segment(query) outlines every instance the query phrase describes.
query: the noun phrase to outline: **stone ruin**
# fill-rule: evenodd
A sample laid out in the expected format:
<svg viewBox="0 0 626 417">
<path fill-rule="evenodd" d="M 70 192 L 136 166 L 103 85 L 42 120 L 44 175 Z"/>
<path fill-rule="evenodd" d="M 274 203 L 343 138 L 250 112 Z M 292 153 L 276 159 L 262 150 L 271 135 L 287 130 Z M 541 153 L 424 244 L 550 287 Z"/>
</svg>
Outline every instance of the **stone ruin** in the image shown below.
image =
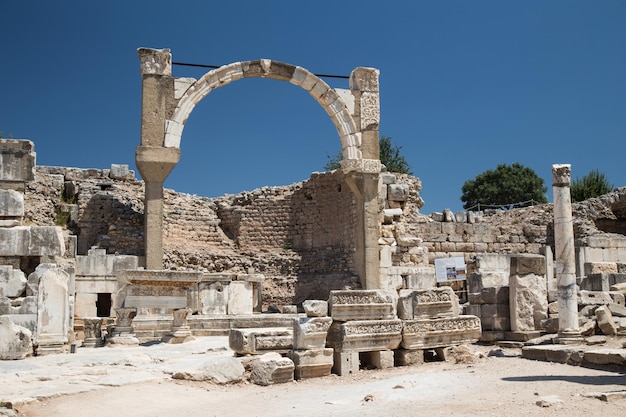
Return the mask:
<svg viewBox="0 0 626 417">
<path fill-rule="evenodd" d="M 355 69 L 350 91 L 332 89 L 304 69 L 266 60 L 239 63 L 209 72 L 200 80 L 174 79 L 168 67 L 169 51 L 141 50 L 145 113 L 154 110 L 151 100 L 164 84 L 172 102 L 158 112 L 162 124 L 142 118 L 142 144 L 135 155 L 145 182 L 138 181 L 126 165 L 112 165 L 110 170 L 36 166 L 33 142 L 21 140 L 1 140 L 0 207 L 0 359 L 14 359 L 81 348 L 154 342 L 183 343 L 197 336 L 228 335 L 231 349 L 243 358 L 262 356 L 248 363 L 257 382 L 266 384 L 325 375 L 355 373 L 362 365 L 377 368 L 418 364 L 430 356 L 444 358 L 449 347 L 472 342 L 496 343 L 502 341 L 557 343 L 569 339 L 581 342 L 594 333 L 613 337 L 626 336 L 624 301 L 626 277 L 626 188 L 565 209 L 574 215 L 561 231 L 552 204 L 493 213 L 448 211 L 421 215 L 420 179 L 381 171 L 372 137 L 378 138 L 378 82 L 376 69 Z M 312 174 L 309 180 L 283 187 L 272 187 L 211 199 L 181 194 L 163 188 L 163 180 L 176 163 L 184 121 L 195 104 L 213 89 L 248 75 L 286 80 L 308 90 L 336 123 L 344 149 L 342 170 Z M 454 257 L 465 262 L 467 281 L 438 282 L 434 261 Z M 575 252 L 564 255 L 554 235 L 567 235 Z M 574 283 L 572 289 L 564 292 L 563 270 Z"/>
</svg>

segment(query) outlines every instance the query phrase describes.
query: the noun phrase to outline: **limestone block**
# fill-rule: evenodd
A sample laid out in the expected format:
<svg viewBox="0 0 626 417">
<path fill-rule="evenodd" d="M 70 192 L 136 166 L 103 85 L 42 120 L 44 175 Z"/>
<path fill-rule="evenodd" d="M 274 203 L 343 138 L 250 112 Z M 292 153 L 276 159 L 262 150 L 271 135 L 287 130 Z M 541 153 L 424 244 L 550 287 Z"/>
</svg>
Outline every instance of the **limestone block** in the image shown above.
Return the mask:
<svg viewBox="0 0 626 417">
<path fill-rule="evenodd" d="M 495 287 L 487 287 L 482 289 L 479 296 L 480 302 L 479 304 L 509 304 L 510 298 L 510 290 L 509 286 L 499 286 Z"/>
<path fill-rule="evenodd" d="M 444 214 L 441 212 L 432 212 L 430 216 L 431 216 L 432 220 L 436 222 L 443 222 L 444 220 Z"/>
<path fill-rule="evenodd" d="M 460 314 L 460 310 L 458 298 L 454 292 L 450 287 L 443 287 L 439 288 L 432 288 L 428 290 L 403 290 L 399 293 L 398 312 L 398 317 L 402 319 L 437 318 L 440 317 L 457 316 Z"/>
<path fill-rule="evenodd" d="M 387 195 L 389 200 L 398 201 L 406 201 L 409 197 L 409 184 L 394 184 L 388 184 L 388 191 Z"/>
<path fill-rule="evenodd" d="M 0 316 L 0 360 L 18 360 L 23 359 L 32 354 L 31 331 L 26 328 L 14 324 L 8 316 Z"/>
<path fill-rule="evenodd" d="M 37 314 L 9 314 L 5 316 L 9 318 L 16 325 L 28 329 L 31 333 L 31 335 L 34 335 L 37 329 L 37 321 L 38 317 Z"/>
<path fill-rule="evenodd" d="M 34 338 L 36 343 L 39 347 L 43 347 L 47 345 L 54 346 L 61 346 L 67 342 L 70 330 L 70 304 L 69 293 L 70 275 L 64 270 L 54 264 L 41 264 L 37 267 L 36 272 L 41 272 L 37 297 L 38 314 L 37 331 Z"/>
<path fill-rule="evenodd" d="M 548 317 L 547 284 L 544 275 L 537 275 L 533 273 L 524 276 L 516 275 L 511 275 L 510 280 L 510 316 L 511 330 L 515 332 L 539 330 L 541 325 L 541 321 Z M 512 260 L 512 265 L 511 270 L 530 270 L 527 264 L 522 266 L 520 260 L 525 258 L 515 256 Z M 514 260 L 517 260 L 517 268 L 513 267 Z"/>
<path fill-rule="evenodd" d="M 307 349 L 320 349 L 326 347 L 326 339 L 327 333 L 333 320 L 329 317 L 307 317 L 305 318 L 298 318 L 294 320 L 293 337 L 293 348 L 298 350 Z"/>
<path fill-rule="evenodd" d="M 284 306 L 280 306 L 279 309 L 282 314 L 296 314 L 298 313 L 298 309 L 296 305 L 282 305 Z"/>
<path fill-rule="evenodd" d="M 229 284 L 228 297 L 228 304 L 227 313 L 231 315 L 236 314 L 253 314 L 253 286 L 252 282 L 244 281 L 233 281 Z"/>
<path fill-rule="evenodd" d="M 396 303 L 397 301 L 395 292 L 380 290 L 336 290 L 330 292 L 329 303 L 329 309 L 331 317 L 337 321 L 362 320 L 377 320 L 394 319 L 396 316 Z"/>
<path fill-rule="evenodd" d="M 399 218 L 403 213 L 402 209 L 400 208 L 390 208 L 388 209 L 384 209 L 383 212 L 384 218 L 384 222 L 385 224 L 389 224 L 393 222 L 394 218 Z"/>
<path fill-rule="evenodd" d="M 459 211 L 455 213 L 456 222 L 459 223 L 467 223 L 468 221 L 468 216 L 466 212 L 462 211 Z"/>
<path fill-rule="evenodd" d="M 587 276 L 591 274 L 606 273 L 618 273 L 617 266 L 616 262 L 584 262 L 584 275 Z"/>
<path fill-rule="evenodd" d="M 13 298 L 21 296 L 26 289 L 27 281 L 25 274 L 20 270 L 7 265 L 0 265 L 0 296 L 3 296 Z"/>
<path fill-rule="evenodd" d="M 388 185 L 389 184 L 393 184 L 396 182 L 397 178 L 395 174 L 386 172 L 382 172 L 379 177 L 382 182 L 382 184 Z"/>
<path fill-rule="evenodd" d="M 13 190 L 0 190 L 0 217 L 22 217 L 24 214 L 24 195 L 20 192 Z"/>
<path fill-rule="evenodd" d="M 33 181 L 35 177 L 35 172 L 34 172 L 36 156 L 33 142 L 26 140 L 0 139 L 0 181 L 21 182 L 26 182 Z"/>
<path fill-rule="evenodd" d="M 395 357 L 394 358 L 396 366 L 408 366 L 422 364 L 424 363 L 424 350 L 420 349 L 412 350 L 402 348 L 394 350 Z"/>
<path fill-rule="evenodd" d="M 324 317 L 328 316 L 328 302 L 324 300 L 305 300 L 302 304 L 307 317 Z"/>
<path fill-rule="evenodd" d="M 445 318 L 431 319 L 409 320 L 403 322 L 402 336 L 402 340 L 401 344 L 402 348 L 411 350 L 418 349 L 428 349 L 466 343 L 473 343 L 479 340 L 481 336 L 481 320 L 475 316 L 458 316 Z"/>
<path fill-rule="evenodd" d="M 29 256 L 30 231 L 30 227 L 26 226 L 17 226 L 10 228 L 0 228 L 0 256 Z"/>
<path fill-rule="evenodd" d="M 579 305 L 604 305 L 612 303 L 612 299 L 609 294 L 599 291 L 591 291 L 581 290 L 579 293 L 579 299 L 578 301 Z"/>
<path fill-rule="evenodd" d="M 129 173 L 129 168 L 127 164 L 111 164 L 110 172 L 109 173 L 109 177 L 113 179 L 125 179 L 128 177 Z"/>
<path fill-rule="evenodd" d="M 456 218 L 454 214 L 451 210 L 446 208 L 443 212 L 444 222 L 448 222 L 446 223 L 452 222 L 456 222 Z"/>
<path fill-rule="evenodd" d="M 481 315 L 481 310 L 480 305 L 471 304 L 467 304 L 466 306 L 465 304 L 464 310 L 461 314 L 468 315 L 472 315 L 480 317 Z"/>
<path fill-rule="evenodd" d="M 616 304 L 622 306 L 626 306 L 626 297 L 624 293 L 616 291 L 609 291 L 608 293 L 611 298 L 613 302 L 613 304 Z"/>
<path fill-rule="evenodd" d="M 52 257 L 57 256 L 62 256 L 65 252 L 65 246 L 62 228 L 57 226 L 34 226 L 30 228 L 30 239 L 29 243 L 28 256 L 48 256 Z"/>
<path fill-rule="evenodd" d="M 614 317 L 626 317 L 626 308 L 622 305 L 617 304 L 613 303 L 614 304 L 608 304 L 607 307 L 611 313 Z"/>
<path fill-rule="evenodd" d="M 230 283 L 226 282 L 221 282 L 202 282 L 198 284 L 198 301 L 199 299 L 198 311 L 202 314 L 212 314 L 214 315 L 227 314 L 228 309 L 229 293 Z"/>
<path fill-rule="evenodd" d="M 509 285 L 510 269 L 511 264 L 509 255 L 499 254 L 476 254 L 476 268 L 481 275 L 480 278 L 481 288 L 495 286 L 504 286 Z M 479 292 L 477 291 L 471 290 L 471 292 Z"/>
<path fill-rule="evenodd" d="M 394 349 L 398 347 L 402 338 L 402 320 L 394 319 L 396 320 L 366 320 L 342 322 L 334 321 L 330 327 L 327 337 L 327 346 L 334 348 L 337 351 L 346 351 L 367 352 L 372 351 Z"/>
<path fill-rule="evenodd" d="M 342 352 L 335 350 L 333 354 L 333 366 L 331 370 L 334 374 L 341 376 L 359 373 L 360 363 L 359 353 L 354 351 Z"/>
<path fill-rule="evenodd" d="M 292 350 L 287 353 L 287 357 L 291 359 L 295 368 L 294 375 L 296 379 L 301 379 L 321 377 L 330 375 L 333 364 L 333 349 L 329 348 L 319 348 L 321 349 L 297 350 Z"/>
<path fill-rule="evenodd" d="M 176 365 L 176 369 L 172 374 L 172 379 L 198 381 L 207 381 L 219 384 L 229 384 L 238 382 L 242 380 L 245 372 L 245 370 L 239 359 L 231 357 L 210 357 L 198 363 L 196 361 L 186 366 Z"/>
<path fill-rule="evenodd" d="M 610 311 L 607 306 L 603 305 L 597 309 L 595 313 L 598 326 L 606 336 L 613 336 L 617 334 L 617 326 Z"/>
<path fill-rule="evenodd" d="M 622 366 L 626 365 L 626 349 L 619 349 L 601 348 L 586 351 L 583 358 L 585 363 L 596 365 L 615 365 Z"/>
<path fill-rule="evenodd" d="M 540 255 L 524 254 L 526 255 L 512 255 L 510 258 L 510 274 L 522 276 L 532 274 L 539 276 L 544 276 L 546 272 L 546 261 L 544 256 Z"/>
<path fill-rule="evenodd" d="M 588 275 L 581 280 L 580 287 L 582 290 L 595 291 L 608 291 L 610 287 L 610 275 L 606 273 L 595 273 Z"/>
<path fill-rule="evenodd" d="M 293 330 L 288 328 L 243 328 L 238 329 L 230 329 L 229 334 L 229 345 L 232 350 L 239 354 L 260 354 L 272 351 L 285 352 L 293 347 Z"/>
<path fill-rule="evenodd" d="M 435 287 L 436 285 L 436 275 L 434 267 L 418 267 L 416 268 L 411 268 L 410 273 L 406 274 L 405 283 L 406 287 L 410 289 L 414 289 L 423 290 Z"/>
<path fill-rule="evenodd" d="M 394 367 L 394 350 L 386 350 L 380 351 L 366 352 L 364 360 L 366 364 L 376 369 L 386 369 Z"/>
<path fill-rule="evenodd" d="M 280 354 L 274 353 L 267 353 L 251 363 L 251 368 L 250 381 L 258 385 L 264 386 L 289 382 L 293 381 L 294 375 L 294 364 L 291 359 L 282 357 Z"/>
</svg>

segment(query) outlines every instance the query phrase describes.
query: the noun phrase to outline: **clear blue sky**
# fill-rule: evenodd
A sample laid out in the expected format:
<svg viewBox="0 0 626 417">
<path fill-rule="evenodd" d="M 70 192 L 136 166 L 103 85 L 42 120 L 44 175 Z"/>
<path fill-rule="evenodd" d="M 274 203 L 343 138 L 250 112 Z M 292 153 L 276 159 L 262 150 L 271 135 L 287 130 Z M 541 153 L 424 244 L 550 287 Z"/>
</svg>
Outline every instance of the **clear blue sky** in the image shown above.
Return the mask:
<svg viewBox="0 0 626 417">
<path fill-rule="evenodd" d="M 6 136 L 34 140 L 38 164 L 108 169 L 111 163 L 134 165 L 135 148 L 139 145 L 141 85 L 137 47 L 171 48 L 174 61 L 218 65 L 264 57 L 302 66 L 315 73 L 347 75 L 357 66 L 375 67 L 381 71 L 381 133 L 392 137 L 423 184 L 424 212 L 459 209 L 462 183 L 499 164 L 518 162 L 533 169 L 544 179 L 551 202 L 551 165 L 570 162 L 574 179 L 599 168 L 616 187 L 626 185 L 626 2 L 621 0 L 589 1 L 413 1 L 203 1 L 0 1 L 2 32 L 0 36 L 0 131 Z M 329 155 L 335 155 L 340 147 L 338 135 L 327 115 L 305 91 L 289 83 L 264 79 L 243 79 L 213 92 L 195 108 L 185 127 L 181 144 L 182 158 L 166 182 L 168 189 L 211 197 L 272 185 L 284 185 L 307 179 L 313 171 L 322 171 Z M 174 66 L 174 76 L 199 78 L 205 71 Z M 346 80 L 327 80 L 332 87 L 348 88 Z"/>
</svg>

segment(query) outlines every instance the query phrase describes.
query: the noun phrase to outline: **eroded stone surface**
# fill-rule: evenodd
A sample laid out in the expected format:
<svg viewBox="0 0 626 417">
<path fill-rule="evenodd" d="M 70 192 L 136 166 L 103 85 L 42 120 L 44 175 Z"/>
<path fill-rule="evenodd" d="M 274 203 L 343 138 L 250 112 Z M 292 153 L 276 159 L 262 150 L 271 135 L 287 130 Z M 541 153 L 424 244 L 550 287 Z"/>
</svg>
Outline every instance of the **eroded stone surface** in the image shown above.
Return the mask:
<svg viewBox="0 0 626 417">
<path fill-rule="evenodd" d="M 0 316 L 0 360 L 16 360 L 23 359 L 31 355 L 33 350 L 30 330 L 15 324 L 11 321 L 9 317 L 4 316 Z"/>
</svg>

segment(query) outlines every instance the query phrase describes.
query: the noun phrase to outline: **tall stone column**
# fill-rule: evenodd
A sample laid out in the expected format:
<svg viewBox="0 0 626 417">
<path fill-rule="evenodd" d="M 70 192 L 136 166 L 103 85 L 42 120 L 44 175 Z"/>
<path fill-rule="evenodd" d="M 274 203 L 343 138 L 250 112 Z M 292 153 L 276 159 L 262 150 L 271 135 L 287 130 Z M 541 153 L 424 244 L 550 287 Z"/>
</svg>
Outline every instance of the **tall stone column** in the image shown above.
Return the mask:
<svg viewBox="0 0 626 417">
<path fill-rule="evenodd" d="M 582 340 L 579 327 L 576 285 L 576 269 L 573 226 L 571 204 L 570 188 L 571 166 L 567 164 L 556 164 L 552 166 L 553 180 L 554 215 L 554 231 L 558 301 L 559 328 L 558 337 L 558 342 L 563 344 L 580 342 Z"/>
<path fill-rule="evenodd" d="M 363 289 L 382 289 L 383 285 L 380 281 L 380 262 L 378 240 L 380 236 L 378 190 L 378 184 L 379 172 L 366 172 L 352 171 L 346 177 L 346 181 L 356 198 L 357 203 L 356 224 L 356 238 L 355 269 L 360 278 Z"/>
<path fill-rule="evenodd" d="M 138 51 L 141 65 L 142 83 L 142 102 L 141 145 L 136 150 L 136 164 L 145 185 L 144 216 L 144 229 L 146 268 L 150 270 L 159 270 L 163 268 L 162 228 L 163 216 L 163 183 L 180 158 L 180 148 L 164 148 L 165 128 L 166 120 L 170 117 L 175 106 L 174 89 L 174 79 L 171 74 L 171 55 L 169 49 L 160 50 L 141 47 Z"/>
</svg>

